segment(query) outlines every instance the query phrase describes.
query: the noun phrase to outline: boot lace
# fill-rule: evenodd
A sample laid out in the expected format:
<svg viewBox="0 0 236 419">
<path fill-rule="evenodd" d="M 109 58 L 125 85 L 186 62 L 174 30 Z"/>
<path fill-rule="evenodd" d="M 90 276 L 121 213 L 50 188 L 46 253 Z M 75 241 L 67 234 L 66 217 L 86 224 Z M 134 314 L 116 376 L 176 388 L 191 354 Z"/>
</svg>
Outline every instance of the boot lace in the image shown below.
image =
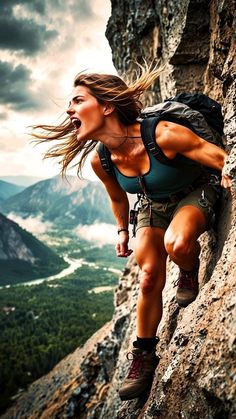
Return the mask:
<svg viewBox="0 0 236 419">
<path fill-rule="evenodd" d="M 198 278 L 199 264 L 199 260 L 197 260 L 195 267 L 190 271 L 186 271 L 180 268 L 179 276 L 174 284 L 174 287 L 178 287 L 184 289 L 191 289 L 189 290 L 195 289 L 198 285 Z"/>
<path fill-rule="evenodd" d="M 180 274 L 178 278 L 174 284 L 174 287 L 176 287 L 188 289 L 194 289 L 196 286 L 196 275 L 192 275 L 194 274 L 191 272 L 186 272 L 182 270 L 180 270 Z"/>
<path fill-rule="evenodd" d="M 130 351 L 127 355 L 127 359 L 130 361 L 132 361 L 129 373 L 127 378 L 135 379 L 138 378 L 141 368 L 142 370 L 144 360 L 143 359 L 143 355 L 141 354 L 134 354 L 131 352 Z"/>
</svg>

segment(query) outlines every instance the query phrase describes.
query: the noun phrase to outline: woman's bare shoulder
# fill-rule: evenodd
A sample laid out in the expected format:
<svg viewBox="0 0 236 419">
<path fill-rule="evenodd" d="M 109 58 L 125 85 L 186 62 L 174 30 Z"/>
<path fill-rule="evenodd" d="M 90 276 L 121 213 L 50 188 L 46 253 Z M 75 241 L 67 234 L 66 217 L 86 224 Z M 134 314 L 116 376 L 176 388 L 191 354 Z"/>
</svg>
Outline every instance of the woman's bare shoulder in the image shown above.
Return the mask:
<svg viewBox="0 0 236 419">
<path fill-rule="evenodd" d="M 186 141 L 191 143 L 198 138 L 201 138 L 195 134 L 188 128 L 182 125 L 173 122 L 165 121 L 163 120 L 158 123 L 156 129 L 155 133 L 156 139 L 157 144 L 162 147 L 175 146 L 176 142 L 181 143 L 182 141 L 186 142 Z"/>
<path fill-rule="evenodd" d="M 92 154 L 90 162 L 93 170 L 103 183 L 112 183 L 116 182 L 117 184 L 116 180 L 112 174 L 106 172 L 102 166 L 98 151 L 95 149 Z"/>
<path fill-rule="evenodd" d="M 126 193 L 121 187 L 114 176 L 113 175 L 108 173 L 103 169 L 98 152 L 95 150 L 92 155 L 91 158 L 91 165 L 95 173 L 102 182 L 104 185 L 110 197 L 113 202 L 121 202 L 125 200 L 126 202 L 127 198 L 127 194 Z"/>
<path fill-rule="evenodd" d="M 101 164 L 100 159 L 98 153 L 98 152 L 96 149 L 92 152 L 91 157 L 91 163 L 92 167 L 96 167 L 100 165 Z"/>
<path fill-rule="evenodd" d="M 95 149 L 92 153 L 90 163 L 91 161 L 91 164 L 92 168 L 98 177 L 102 180 L 105 178 L 106 178 L 107 174 L 104 170 L 102 166 L 100 158 L 97 150 Z"/>
</svg>

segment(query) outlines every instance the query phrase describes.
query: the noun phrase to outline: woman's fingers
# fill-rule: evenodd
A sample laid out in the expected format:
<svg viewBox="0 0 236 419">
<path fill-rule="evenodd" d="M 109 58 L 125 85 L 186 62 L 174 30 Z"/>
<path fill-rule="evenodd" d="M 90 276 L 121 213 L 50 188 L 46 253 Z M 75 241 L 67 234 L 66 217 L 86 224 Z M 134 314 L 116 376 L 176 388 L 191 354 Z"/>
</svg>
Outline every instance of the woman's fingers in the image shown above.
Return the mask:
<svg viewBox="0 0 236 419">
<path fill-rule="evenodd" d="M 231 189 L 232 185 L 232 178 L 228 177 L 230 176 L 224 175 L 223 174 L 221 182 L 221 186 L 227 189 Z"/>
<path fill-rule="evenodd" d="M 126 257 L 130 256 L 130 255 L 133 251 L 132 249 L 128 249 L 128 248 L 127 244 L 118 243 L 116 247 L 116 253 L 118 257 Z"/>
</svg>

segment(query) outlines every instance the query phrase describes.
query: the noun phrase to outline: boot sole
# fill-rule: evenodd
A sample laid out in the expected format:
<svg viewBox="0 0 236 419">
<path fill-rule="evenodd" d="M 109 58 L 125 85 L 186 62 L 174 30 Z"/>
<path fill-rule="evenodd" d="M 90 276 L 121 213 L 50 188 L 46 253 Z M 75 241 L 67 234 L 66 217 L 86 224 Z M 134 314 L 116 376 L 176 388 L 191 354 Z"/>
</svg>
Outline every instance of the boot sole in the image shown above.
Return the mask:
<svg viewBox="0 0 236 419">
<path fill-rule="evenodd" d="M 185 302 L 181 302 L 177 300 L 176 301 L 179 306 L 183 308 L 186 308 L 189 304 L 193 303 L 196 299 L 196 298 L 191 301 Z"/>
<path fill-rule="evenodd" d="M 127 396 L 129 395 L 125 396 L 124 394 L 124 396 L 119 394 L 119 396 L 122 401 L 126 401 L 131 400 L 138 398 L 142 396 L 147 392 L 149 391 L 150 392 L 152 386 L 153 380 L 153 378 L 151 381 L 147 383 L 147 385 L 141 392 L 133 393 L 134 394 Z"/>
<path fill-rule="evenodd" d="M 140 393 L 138 393 L 128 396 L 123 396 L 119 395 L 119 396 L 121 400 L 122 401 L 126 401 L 135 399 L 140 397 L 144 395 L 147 391 L 147 390 L 151 389 L 151 386 L 152 382 L 149 386 Z"/>
</svg>

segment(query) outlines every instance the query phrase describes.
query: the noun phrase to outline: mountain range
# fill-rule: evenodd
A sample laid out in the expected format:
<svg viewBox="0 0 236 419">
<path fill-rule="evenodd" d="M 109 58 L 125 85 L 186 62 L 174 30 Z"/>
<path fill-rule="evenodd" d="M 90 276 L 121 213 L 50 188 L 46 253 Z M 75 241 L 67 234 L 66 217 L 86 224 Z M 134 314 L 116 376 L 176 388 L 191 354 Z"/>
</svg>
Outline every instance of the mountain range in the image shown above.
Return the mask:
<svg viewBox="0 0 236 419">
<path fill-rule="evenodd" d="M 102 185 L 98 182 L 93 182 L 86 180 L 81 180 L 76 177 L 68 177 L 66 180 L 56 175 L 56 177 L 44 180 L 30 186 L 13 196 L 0 203 L 0 211 L 6 215 L 13 212 L 25 218 L 32 216 L 41 215 L 43 221 L 51 221 L 56 225 L 65 228 L 72 228 L 80 224 L 92 224 L 95 222 L 100 222 L 113 223 L 114 221 L 107 196 Z"/>
<path fill-rule="evenodd" d="M 20 175 L 16 176 L 1 176 L 0 180 L 10 183 L 20 186 L 25 187 L 27 187 L 42 180 L 43 179 L 38 177 L 32 176 L 23 175 Z"/>
<path fill-rule="evenodd" d="M 1 180 L 0 181 L 0 202 L 2 202 L 7 199 L 14 195 L 23 191 L 24 187 L 25 186 L 21 186 L 11 183 Z"/>
<path fill-rule="evenodd" d="M 107 196 L 101 184 L 97 182 L 93 182 L 86 180 L 81 180 L 75 177 L 69 177 L 66 179 L 57 176 L 36 183 L 26 188 L 23 188 L 8 182 L 0 181 L 0 197 L 2 197 L 0 204 L 0 210 L 2 213 L 0 216 L 0 285 L 12 283 L 25 282 L 32 279 L 49 276 L 58 272 L 62 269 L 67 266 L 66 262 L 47 246 L 37 239 L 31 234 L 20 227 L 17 223 L 10 220 L 7 215 L 11 213 L 18 215 L 25 219 L 29 217 L 33 218 L 40 215 L 42 221 L 50 221 L 56 229 L 72 229 L 79 225 L 88 225 L 98 222 L 103 222 L 110 223 L 114 222 Z"/>
</svg>

